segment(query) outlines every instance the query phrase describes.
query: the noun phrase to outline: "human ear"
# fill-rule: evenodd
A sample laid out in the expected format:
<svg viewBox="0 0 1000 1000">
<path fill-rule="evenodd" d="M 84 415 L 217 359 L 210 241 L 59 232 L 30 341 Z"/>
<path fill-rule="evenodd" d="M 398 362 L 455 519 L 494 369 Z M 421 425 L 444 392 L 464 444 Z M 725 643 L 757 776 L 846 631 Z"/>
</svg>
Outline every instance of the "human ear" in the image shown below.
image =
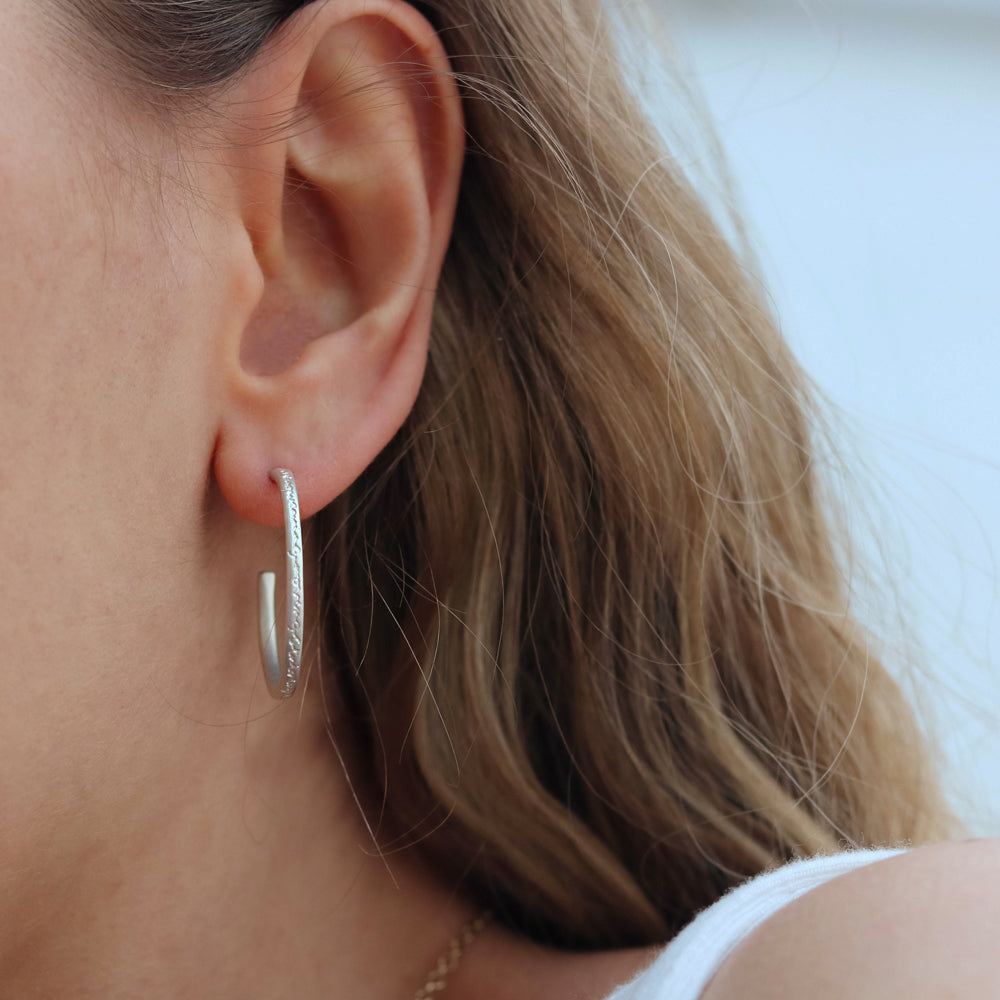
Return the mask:
<svg viewBox="0 0 1000 1000">
<path fill-rule="evenodd" d="M 244 287 L 251 289 L 244 322 L 233 323 L 218 346 L 223 400 L 213 468 L 222 493 L 236 514 L 256 523 L 278 526 L 282 519 L 280 500 L 268 473 L 275 467 L 289 468 L 296 476 L 303 518 L 315 513 L 347 488 L 400 428 L 415 400 L 423 374 L 436 285 L 450 236 L 465 143 L 458 92 L 443 49 L 432 27 L 404 0 L 338 0 L 306 7 L 285 24 L 230 91 L 232 192 L 249 247 Z"/>
</svg>

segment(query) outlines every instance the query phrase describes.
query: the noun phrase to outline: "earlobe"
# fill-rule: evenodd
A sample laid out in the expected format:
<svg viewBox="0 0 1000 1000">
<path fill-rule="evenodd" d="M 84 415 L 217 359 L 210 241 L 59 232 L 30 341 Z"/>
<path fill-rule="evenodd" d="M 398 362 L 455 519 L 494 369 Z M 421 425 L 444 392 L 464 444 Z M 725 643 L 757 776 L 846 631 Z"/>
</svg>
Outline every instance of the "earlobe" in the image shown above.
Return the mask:
<svg viewBox="0 0 1000 1000">
<path fill-rule="evenodd" d="M 269 473 L 274 466 L 292 469 L 298 481 L 303 517 L 316 512 L 349 486 L 399 429 L 413 404 L 423 375 L 435 287 L 450 236 L 464 144 L 459 98 L 442 46 L 428 23 L 403 0 L 348 0 L 301 12 L 262 53 L 232 94 L 243 136 L 257 132 L 265 139 L 234 144 L 232 172 L 235 203 L 253 250 L 262 296 L 239 330 L 239 341 L 219 345 L 224 401 L 213 470 L 226 499 L 240 516 L 262 524 L 281 524 L 281 505 Z M 285 135 L 267 137 L 276 119 L 294 106 L 293 125 Z"/>
</svg>

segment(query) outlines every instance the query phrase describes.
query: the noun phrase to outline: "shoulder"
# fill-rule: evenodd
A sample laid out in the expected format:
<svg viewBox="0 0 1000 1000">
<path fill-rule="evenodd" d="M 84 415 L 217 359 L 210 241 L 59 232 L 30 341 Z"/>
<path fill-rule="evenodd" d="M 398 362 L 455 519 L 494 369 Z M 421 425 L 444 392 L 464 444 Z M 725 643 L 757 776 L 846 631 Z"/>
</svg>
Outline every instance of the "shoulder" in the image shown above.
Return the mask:
<svg viewBox="0 0 1000 1000">
<path fill-rule="evenodd" d="M 1000 919 L 1000 840 L 979 840 L 922 848 L 859 868 L 823 884 L 788 904 L 749 935 L 724 963 L 704 993 L 703 1000 L 771 1000 L 779 996 L 807 996 L 812 1000 L 833 1000 L 904 996 L 911 1000 L 945 997 L 1000 996 L 1000 960 L 996 956 L 996 935 Z"/>
</svg>

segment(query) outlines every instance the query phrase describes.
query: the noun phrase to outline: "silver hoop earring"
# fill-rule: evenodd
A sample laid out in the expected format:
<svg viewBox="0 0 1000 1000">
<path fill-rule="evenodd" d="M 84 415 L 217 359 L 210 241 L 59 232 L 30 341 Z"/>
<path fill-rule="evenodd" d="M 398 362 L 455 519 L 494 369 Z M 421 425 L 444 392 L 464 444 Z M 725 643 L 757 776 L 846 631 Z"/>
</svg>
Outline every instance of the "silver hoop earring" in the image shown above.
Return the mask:
<svg viewBox="0 0 1000 1000">
<path fill-rule="evenodd" d="M 289 698 L 295 691 L 300 674 L 303 642 L 304 598 L 304 575 L 301 521 L 297 490 L 293 474 L 285 469 L 273 469 L 269 476 L 278 486 L 281 492 L 286 532 L 286 623 L 284 664 L 279 663 L 276 631 L 275 596 L 276 575 L 272 572 L 262 572 L 259 576 L 259 615 L 260 649 L 269 691 L 277 699 Z"/>
</svg>

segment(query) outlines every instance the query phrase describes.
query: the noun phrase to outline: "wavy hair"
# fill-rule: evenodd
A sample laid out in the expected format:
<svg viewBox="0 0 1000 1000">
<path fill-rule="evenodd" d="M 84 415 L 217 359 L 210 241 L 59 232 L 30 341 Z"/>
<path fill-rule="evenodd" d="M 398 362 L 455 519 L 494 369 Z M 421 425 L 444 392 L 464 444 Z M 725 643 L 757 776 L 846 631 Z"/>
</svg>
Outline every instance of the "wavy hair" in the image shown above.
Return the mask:
<svg viewBox="0 0 1000 1000">
<path fill-rule="evenodd" d="M 416 844 L 444 874 L 490 902 L 510 925 L 552 944 L 602 948 L 662 941 L 738 880 L 787 859 L 851 846 L 913 843 L 945 836 L 951 821 L 914 716 L 850 609 L 850 595 L 817 464 L 817 422 L 808 384 L 777 331 L 759 287 L 650 125 L 625 79 L 610 22 L 598 0 L 432 0 L 420 6 L 440 32 L 463 92 L 470 146 L 453 239 L 439 290 L 425 381 L 414 411 L 393 442 L 350 490 L 314 519 L 322 574 L 329 685 L 353 712 L 383 808 L 383 848 Z M 300 2 L 271 0 L 77 0 L 76 9 L 140 82 L 162 94 L 195 94 L 233 77 Z"/>
</svg>

